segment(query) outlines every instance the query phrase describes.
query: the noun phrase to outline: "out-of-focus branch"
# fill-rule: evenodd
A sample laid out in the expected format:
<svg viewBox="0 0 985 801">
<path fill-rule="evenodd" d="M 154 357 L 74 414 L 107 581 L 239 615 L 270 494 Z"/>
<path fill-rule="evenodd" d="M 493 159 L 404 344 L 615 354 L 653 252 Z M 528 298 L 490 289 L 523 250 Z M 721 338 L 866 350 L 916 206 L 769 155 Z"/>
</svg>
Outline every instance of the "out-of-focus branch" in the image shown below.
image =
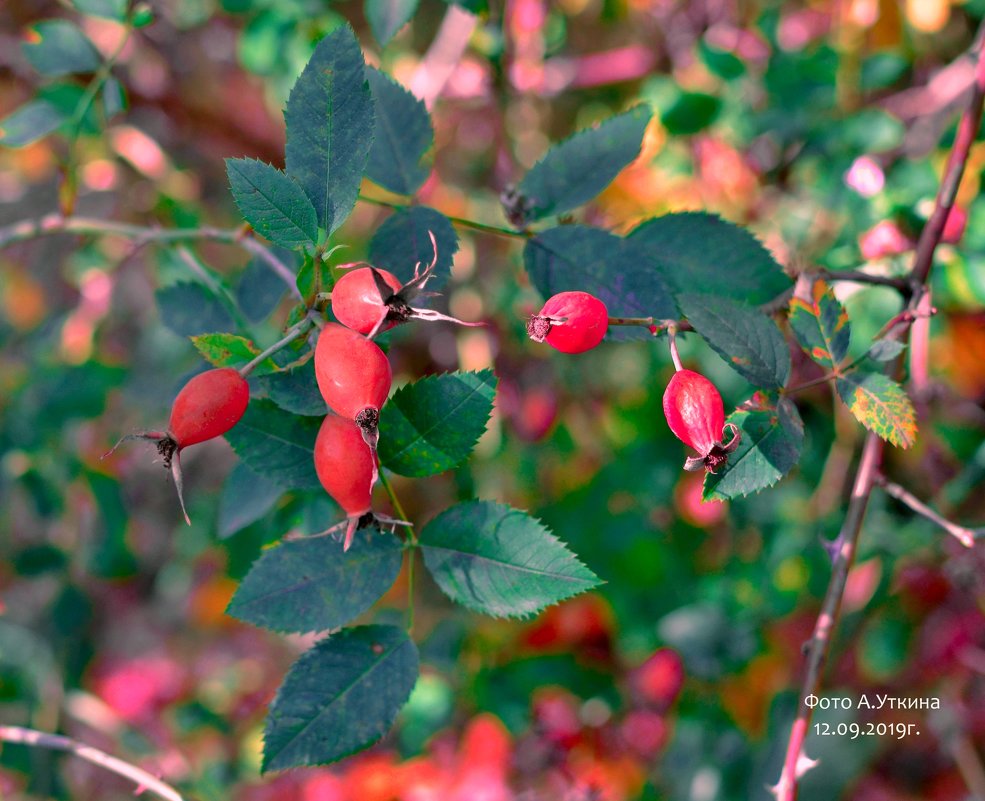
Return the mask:
<svg viewBox="0 0 985 801">
<path fill-rule="evenodd" d="M 881 473 L 876 476 L 876 483 L 889 495 L 902 503 L 919 515 L 934 523 L 953 536 L 963 545 L 967 547 L 974 547 L 976 538 L 985 534 L 985 530 L 967 528 L 945 518 L 920 500 L 910 492 L 901 486 L 889 480 Z"/>
<path fill-rule="evenodd" d="M 50 734 L 27 728 L 15 726 L 0 726 L 0 741 L 23 745 L 67 752 L 132 781 L 137 785 L 137 792 L 149 791 L 168 801 L 184 801 L 183 797 L 172 787 L 148 772 L 132 764 L 97 749 L 64 736 Z"/>
<path fill-rule="evenodd" d="M 477 16 L 454 4 L 449 4 L 443 20 L 437 34 L 412 78 L 410 88 L 413 94 L 423 100 L 428 109 L 432 108 L 435 101 L 444 88 L 462 57 L 479 20 Z"/>
</svg>

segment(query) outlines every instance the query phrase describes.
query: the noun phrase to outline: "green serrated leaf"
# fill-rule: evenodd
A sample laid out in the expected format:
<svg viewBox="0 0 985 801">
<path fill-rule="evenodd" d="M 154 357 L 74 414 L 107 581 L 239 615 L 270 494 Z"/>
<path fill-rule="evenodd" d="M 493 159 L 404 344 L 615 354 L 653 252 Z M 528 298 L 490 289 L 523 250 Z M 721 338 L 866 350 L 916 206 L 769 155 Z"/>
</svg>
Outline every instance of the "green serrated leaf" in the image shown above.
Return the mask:
<svg viewBox="0 0 985 801">
<path fill-rule="evenodd" d="M 906 349 L 906 345 L 901 341 L 893 339 L 880 339 L 873 342 L 866 355 L 875 361 L 884 362 L 892 361 Z"/>
<path fill-rule="evenodd" d="M 374 37 L 380 45 L 385 47 L 393 37 L 413 16 L 419 4 L 419 0 L 364 0 L 364 12 Z"/>
<path fill-rule="evenodd" d="M 434 233 L 437 244 L 437 261 L 434 278 L 428 284 L 428 290 L 438 290 L 447 282 L 454 255 L 459 247 L 457 234 L 448 218 L 430 207 L 422 206 L 413 206 L 395 212 L 375 232 L 369 246 L 369 261 L 375 266 L 390 271 L 403 282 L 411 281 L 417 264 L 426 265 L 431 263 L 434 253 L 428 232 Z"/>
<path fill-rule="evenodd" d="M 285 411 L 269 400 L 252 400 L 240 422 L 224 436 L 240 457 L 252 469 L 286 488 L 316 488 L 321 486 L 314 469 L 314 445 L 321 422 L 320 418 L 297 416 Z"/>
<path fill-rule="evenodd" d="M 157 290 L 155 297 L 162 323 L 175 333 L 187 337 L 235 328 L 236 324 L 225 307 L 207 288 L 198 283 L 182 282 Z"/>
<path fill-rule="evenodd" d="M 737 410 L 727 417 L 727 421 L 736 425 L 740 432 L 740 443 L 727 462 L 716 474 L 706 474 L 704 485 L 704 500 L 725 500 L 749 494 L 771 486 L 788 473 L 799 462 L 804 436 L 803 424 L 796 406 L 788 399 L 782 398 L 775 407 L 749 410 Z"/>
<path fill-rule="evenodd" d="M 541 160 L 528 171 L 517 188 L 527 204 L 521 211 L 523 215 L 520 225 L 571 210 L 593 199 L 629 164 L 639 155 L 644 134 L 653 113 L 648 106 L 640 104 L 593 127 L 579 132 L 552 147 Z"/>
<path fill-rule="evenodd" d="M 324 417 L 329 411 L 316 382 L 313 358 L 301 365 L 288 371 L 282 371 L 274 375 L 262 377 L 259 382 L 271 400 L 281 408 L 296 415 Z"/>
<path fill-rule="evenodd" d="M 837 380 L 836 385 L 839 395 L 859 422 L 868 429 L 897 447 L 906 448 L 915 443 L 916 431 L 916 414 L 909 398 L 901 386 L 881 373 L 868 373 L 855 371 L 847 374 Z"/>
<path fill-rule="evenodd" d="M 498 380 L 491 369 L 478 372 L 459 372 L 428 376 L 403 387 L 396 392 L 381 411 L 379 453 L 382 465 L 401 475 L 421 477 L 437 474 L 456 466 L 466 459 L 484 431 L 491 412 Z"/>
<path fill-rule="evenodd" d="M 240 336 L 228 333 L 209 333 L 191 337 L 193 344 L 205 360 L 218 367 L 236 367 L 241 366 L 253 360 L 261 351 L 250 341 Z M 268 357 L 254 368 L 252 375 L 259 376 L 278 372 L 279 367 Z"/>
<path fill-rule="evenodd" d="M 219 540 L 227 539 L 264 516 L 273 508 L 284 491 L 277 483 L 255 472 L 242 462 L 239 462 L 230 473 L 223 486 L 219 501 L 217 526 Z"/>
<path fill-rule="evenodd" d="M 41 139 L 57 130 L 67 119 L 59 109 L 45 100 L 33 100 L 21 106 L 0 120 L 0 143 L 8 147 L 23 147 Z"/>
<path fill-rule="evenodd" d="M 373 140 L 374 112 L 363 55 L 352 28 L 346 23 L 321 40 L 291 91 L 285 110 L 287 130 L 286 159 L 287 172 L 298 182 L 314 206 L 319 224 L 331 234 L 343 223 L 353 208 Z"/>
<path fill-rule="evenodd" d="M 535 286 L 546 299 L 562 291 L 582 290 L 603 300 L 611 316 L 673 318 L 677 316 L 677 310 L 667 284 L 635 243 L 597 228 L 580 225 L 565 225 L 545 230 L 527 241 L 524 253 L 525 266 Z M 610 329 L 607 338 L 613 340 L 652 338 L 644 327 L 621 326 Z"/>
<path fill-rule="evenodd" d="M 430 117 L 424 103 L 388 75 L 369 66 L 367 74 L 375 105 L 375 136 L 366 167 L 366 177 L 378 185 L 398 194 L 412 195 L 424 184 L 431 172 L 433 161 L 434 133 Z"/>
<path fill-rule="evenodd" d="M 754 307 L 716 295 L 680 294 L 677 298 L 681 311 L 694 328 L 729 365 L 756 387 L 781 388 L 789 376 L 791 364 L 787 343 L 774 321 Z"/>
<path fill-rule="evenodd" d="M 272 549 L 266 550 L 243 580 L 229 605 L 228 614 L 257 626 L 284 633 L 318 632 L 338 628 L 368 609 L 390 588 L 400 571 L 403 551 L 401 544 L 392 534 L 366 529 L 357 534 L 349 550 L 344 552 L 340 541 L 327 536 L 318 536 L 285 542 Z"/>
<path fill-rule="evenodd" d="M 128 0 L 73 0 L 73 4 L 80 13 L 90 16 L 94 16 L 122 22 L 126 17 Z"/>
<path fill-rule="evenodd" d="M 29 40 L 22 45 L 24 55 L 31 65 L 41 74 L 49 77 L 97 71 L 102 62 L 99 52 L 78 26 L 68 20 L 62 19 L 52 19 L 39 22 L 34 25 Z"/>
<path fill-rule="evenodd" d="M 300 657 L 290 670 L 269 709 L 264 732 L 263 772 L 301 766 L 328 764 L 369 746 L 387 731 L 416 683 L 419 671 L 417 648 L 404 631 L 392 626 L 371 625 L 345 629 L 320 642 Z"/>
<path fill-rule="evenodd" d="M 809 301 L 796 297 L 790 301 L 789 322 L 803 350 L 816 362 L 829 370 L 840 364 L 847 354 L 850 342 L 850 323 L 846 312 L 829 287 L 824 281 L 817 280 L 812 287 L 812 295 Z"/>
<path fill-rule="evenodd" d="M 318 222 L 314 207 L 299 184 L 285 173 L 259 160 L 242 158 L 234 159 L 226 159 L 227 173 L 234 199 L 244 217 L 256 231 L 276 244 L 289 249 L 295 249 L 314 244 L 318 241 Z"/>
<path fill-rule="evenodd" d="M 715 215 L 702 212 L 686 212 L 666 215 L 643 222 L 629 234 L 628 239 L 642 250 L 644 263 L 661 274 L 674 292 L 700 292 L 725 296 L 756 305 L 770 301 L 792 284 L 780 266 L 758 240 L 746 230 Z"/>
<path fill-rule="evenodd" d="M 550 605 L 600 585 L 600 580 L 539 521 L 522 511 L 495 502 L 469 501 L 447 509 L 427 524 L 420 534 L 419 541 L 427 568 L 438 584 L 449 598 L 471 609 L 498 617 L 513 617 L 533 614 Z"/>
</svg>

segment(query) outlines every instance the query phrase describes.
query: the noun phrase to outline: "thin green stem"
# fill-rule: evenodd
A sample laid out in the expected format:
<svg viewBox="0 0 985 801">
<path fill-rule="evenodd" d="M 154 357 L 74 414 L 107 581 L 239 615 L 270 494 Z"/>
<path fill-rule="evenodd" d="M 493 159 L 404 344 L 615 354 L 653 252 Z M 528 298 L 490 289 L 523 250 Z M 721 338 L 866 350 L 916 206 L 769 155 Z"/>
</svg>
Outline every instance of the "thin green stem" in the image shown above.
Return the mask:
<svg viewBox="0 0 985 801">
<path fill-rule="evenodd" d="M 239 373 L 244 377 L 248 376 L 255 368 L 272 355 L 282 349 L 309 330 L 312 326 L 313 322 L 307 315 L 305 318 L 290 328 L 289 328 L 284 337 L 260 353 L 251 361 L 239 369 Z"/>
<path fill-rule="evenodd" d="M 446 214 L 445 216 L 455 225 L 494 235 L 515 239 L 529 239 L 533 234 L 528 231 L 519 231 Z M 360 201 L 379 206 L 399 210 L 407 209 L 408 205 L 371 197 L 361 194 L 357 197 Z"/>
<path fill-rule="evenodd" d="M 417 538 L 412 526 L 406 525 L 406 529 L 408 537 L 406 541 L 408 547 L 406 548 L 408 561 L 407 572 L 407 580 L 408 616 L 407 629 L 408 633 L 412 633 L 414 625 L 415 596 L 414 595 L 416 554 L 418 546 Z M 380 482 L 384 488 L 399 519 L 407 521 L 407 516 L 391 484 L 386 476 L 381 464 L 378 469 Z"/>
<path fill-rule="evenodd" d="M 181 245 L 176 248 L 177 255 L 189 269 L 212 293 L 229 313 L 240 330 L 252 334 L 250 325 L 241 311 L 236 301 L 223 285 L 186 245 Z"/>
<path fill-rule="evenodd" d="M 134 240 L 137 244 L 186 242 L 204 240 L 215 241 L 241 247 L 267 264 L 288 287 L 294 297 L 300 301 L 301 295 L 297 288 L 295 272 L 276 256 L 271 250 L 251 236 L 248 229 L 242 228 L 226 229 L 210 227 L 167 229 L 143 226 L 95 218 L 50 214 L 38 219 L 24 220 L 0 228 L 0 250 L 17 243 L 61 233 L 68 233 L 84 235 L 117 236 Z"/>
</svg>

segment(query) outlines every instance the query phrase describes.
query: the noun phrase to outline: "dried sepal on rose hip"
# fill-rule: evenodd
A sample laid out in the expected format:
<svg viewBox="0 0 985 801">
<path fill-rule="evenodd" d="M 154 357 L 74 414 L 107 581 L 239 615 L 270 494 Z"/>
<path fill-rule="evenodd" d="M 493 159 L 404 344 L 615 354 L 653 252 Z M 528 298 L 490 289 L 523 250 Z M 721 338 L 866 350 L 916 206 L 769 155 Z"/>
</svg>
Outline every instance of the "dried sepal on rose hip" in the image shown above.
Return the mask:
<svg viewBox="0 0 985 801">
<path fill-rule="evenodd" d="M 538 313 L 529 318 L 527 325 L 528 336 L 535 342 L 545 342 L 561 352 L 572 354 L 584 352 L 597 346 L 605 336 L 608 326 L 608 310 L 603 302 L 589 293 L 578 291 L 566 291 L 552 296 Z"/>
<path fill-rule="evenodd" d="M 172 406 L 167 431 L 153 431 L 127 435 L 120 440 L 110 453 L 125 441 L 136 438 L 147 439 L 155 442 L 165 468 L 170 470 L 175 484 L 185 521 L 190 524 L 183 497 L 183 480 L 180 462 L 180 453 L 182 449 L 223 435 L 239 422 L 247 408 L 249 400 L 249 386 L 242 374 L 233 368 L 217 368 L 203 372 L 190 379 L 178 393 Z"/>
<path fill-rule="evenodd" d="M 374 450 L 378 439 L 379 413 L 388 396 L 392 381 L 392 371 L 386 356 L 378 345 L 357 332 L 338 324 L 328 323 L 321 330 L 315 350 L 314 362 L 316 378 L 319 389 L 328 406 L 339 415 L 353 421 L 359 428 L 366 443 Z"/>
<path fill-rule="evenodd" d="M 484 325 L 480 322 L 466 322 L 433 310 L 413 307 L 411 303 L 416 297 L 436 294 L 424 292 L 427 282 L 433 278 L 438 256 L 436 238 L 429 230 L 434 255 L 431 263 L 422 270 L 421 262 L 415 265 L 414 278 L 404 284 L 393 274 L 370 265 L 362 266 L 358 263 L 340 266 L 353 268 L 341 276 L 335 284 L 331 294 L 332 312 L 339 322 L 371 339 L 381 332 L 412 319 L 441 320 L 472 327 Z"/>
<path fill-rule="evenodd" d="M 687 458 L 683 469 L 690 471 L 704 470 L 714 473 L 727 462 L 729 456 L 737 447 L 741 438 L 738 428 L 735 424 L 725 422 L 723 399 L 712 382 L 699 373 L 686 369 L 679 369 L 672 378 L 663 394 L 663 410 L 670 429 L 678 439 L 698 452 L 699 456 Z M 726 430 L 730 436 L 729 442 L 725 443 Z"/>
</svg>

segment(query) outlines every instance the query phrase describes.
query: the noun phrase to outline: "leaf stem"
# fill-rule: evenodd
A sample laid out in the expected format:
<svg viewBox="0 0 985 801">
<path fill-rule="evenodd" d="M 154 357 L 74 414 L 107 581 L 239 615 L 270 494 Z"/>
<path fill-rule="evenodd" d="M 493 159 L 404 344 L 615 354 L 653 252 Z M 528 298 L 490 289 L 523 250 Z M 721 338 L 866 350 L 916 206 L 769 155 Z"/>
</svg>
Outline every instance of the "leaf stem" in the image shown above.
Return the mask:
<svg viewBox="0 0 985 801">
<path fill-rule="evenodd" d="M 453 224 L 462 227 L 468 228 L 490 234 L 516 239 L 529 239 L 533 234 L 528 231 L 519 231 L 450 215 L 444 214 Z M 370 204 L 397 210 L 401 210 L 411 207 L 407 204 L 403 204 L 359 194 L 357 199 Z"/>
<path fill-rule="evenodd" d="M 945 518 L 900 485 L 888 480 L 882 473 L 877 473 L 875 481 L 887 494 L 904 504 L 914 512 L 932 522 L 953 536 L 965 547 L 974 547 L 976 538 L 984 533 L 981 529 L 977 530 L 968 528 L 957 524 Z"/>
<path fill-rule="evenodd" d="M 416 554 L 418 545 L 416 534 L 412 526 L 405 526 L 408 536 L 406 549 L 408 558 L 407 575 L 407 601 L 408 605 L 407 612 L 408 617 L 407 628 L 408 634 L 412 633 L 414 625 L 415 599 L 414 591 Z M 407 516 L 391 484 L 385 474 L 384 468 L 379 464 L 378 471 L 379 479 L 389 498 L 399 519 L 408 520 Z"/>
<path fill-rule="evenodd" d="M 282 349 L 309 330 L 314 324 L 310 317 L 306 316 L 305 318 L 287 330 L 285 336 L 259 354 L 251 361 L 239 369 L 239 373 L 244 377 L 248 376 L 256 367 L 272 355 Z"/>
<path fill-rule="evenodd" d="M 201 240 L 215 241 L 238 246 L 259 258 L 287 285 L 295 299 L 302 300 L 296 285 L 294 272 L 267 247 L 252 237 L 248 228 L 225 229 L 208 226 L 189 228 L 166 229 L 129 224 L 115 221 L 53 213 L 38 219 L 23 220 L 0 228 L 0 250 L 13 244 L 59 233 L 116 236 L 134 240 L 138 244 L 187 242 Z"/>
<path fill-rule="evenodd" d="M 0 726 L 0 741 L 67 752 L 132 781 L 138 785 L 137 793 L 147 790 L 168 801 L 184 801 L 183 797 L 172 787 L 143 769 L 100 750 L 66 737 L 17 726 Z"/>
</svg>

